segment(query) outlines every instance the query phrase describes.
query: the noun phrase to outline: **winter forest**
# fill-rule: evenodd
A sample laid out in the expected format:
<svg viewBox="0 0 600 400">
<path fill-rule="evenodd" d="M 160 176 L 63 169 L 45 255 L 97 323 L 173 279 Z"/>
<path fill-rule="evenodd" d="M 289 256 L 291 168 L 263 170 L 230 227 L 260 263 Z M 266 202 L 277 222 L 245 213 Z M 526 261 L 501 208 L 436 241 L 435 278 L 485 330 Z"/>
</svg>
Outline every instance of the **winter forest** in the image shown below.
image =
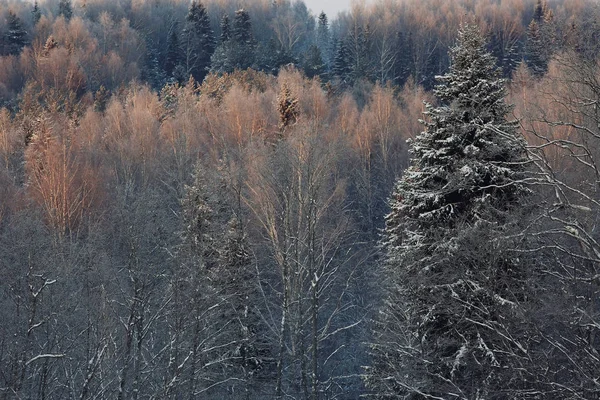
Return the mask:
<svg viewBox="0 0 600 400">
<path fill-rule="evenodd" d="M 600 399 L 600 230 L 600 103 L 600 4 L 592 0 L 375 0 L 334 16 L 314 13 L 300 0 L 0 0 L 0 399 L 298 399 L 403 399 L 407 400 Z"/>
</svg>

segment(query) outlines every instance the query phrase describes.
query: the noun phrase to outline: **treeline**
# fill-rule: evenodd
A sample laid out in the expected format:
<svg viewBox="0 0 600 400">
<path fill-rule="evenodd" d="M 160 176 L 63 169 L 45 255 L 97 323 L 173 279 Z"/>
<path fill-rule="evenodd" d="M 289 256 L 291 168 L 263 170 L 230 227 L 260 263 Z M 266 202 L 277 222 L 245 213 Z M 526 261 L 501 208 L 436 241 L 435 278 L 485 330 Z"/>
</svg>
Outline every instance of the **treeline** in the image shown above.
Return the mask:
<svg viewBox="0 0 600 400">
<path fill-rule="evenodd" d="M 177 0 L 136 2 L 126 1 L 73 1 L 1 3 L 0 50 L 3 55 L 0 67 L 1 101 L 16 110 L 16 99 L 27 83 L 35 85 L 35 92 L 52 92 L 51 98 L 61 97 L 55 92 L 68 90 L 80 97 L 85 93 L 96 94 L 100 89 L 111 91 L 132 80 L 143 81 L 158 91 L 168 82 L 185 83 L 190 75 L 200 83 L 209 72 L 220 73 L 249 68 L 275 75 L 281 67 L 293 64 L 309 77 L 319 76 L 322 82 L 331 82 L 334 87 L 355 87 L 364 81 L 403 86 L 410 77 L 418 84 L 431 89 L 435 75 L 443 73 L 448 67 L 447 51 L 461 22 L 476 22 L 489 37 L 489 47 L 508 77 L 523 60 L 540 75 L 545 71 L 550 57 L 565 48 L 574 48 L 593 57 L 598 53 L 593 39 L 599 33 L 595 21 L 598 11 L 592 2 L 574 1 L 547 4 L 539 1 L 464 1 L 460 2 L 424 1 L 375 2 L 369 5 L 355 5 L 352 10 L 335 16 L 313 15 L 302 2 L 282 1 L 251 1 L 240 9 L 235 2 L 192 2 Z"/>
<path fill-rule="evenodd" d="M 356 8 L 331 21 L 310 14 L 303 3 L 249 1 L 242 10 L 232 2 L 142 1 L 65 1 L 2 4 L 0 85 L 0 271 L 0 398 L 229 398 L 355 398 L 364 393 L 387 398 L 407 395 L 407 388 L 394 387 L 392 394 L 364 387 L 365 366 L 373 366 L 377 335 L 372 334 L 390 284 L 399 280 L 390 274 L 380 242 L 395 182 L 409 164 L 408 140 L 423 130 L 424 100 L 437 105 L 430 88 L 449 65 L 448 47 L 453 45 L 460 22 L 478 22 L 504 76 L 510 76 L 507 97 L 529 146 L 526 184 L 539 205 L 512 216 L 519 221 L 505 231 L 505 253 L 530 262 L 531 268 L 516 283 L 536 286 L 536 302 L 509 299 L 520 307 L 501 315 L 520 317 L 505 323 L 512 330 L 524 318 L 534 345 L 520 365 L 492 365 L 491 369 L 533 368 L 514 393 L 530 398 L 592 398 L 598 394 L 598 246 L 595 225 L 600 207 L 596 199 L 598 122 L 595 5 L 587 2 L 382 2 Z M 462 369 L 460 348 L 446 347 L 445 361 Z M 486 264 L 496 242 L 491 238 L 477 260 Z"/>
</svg>

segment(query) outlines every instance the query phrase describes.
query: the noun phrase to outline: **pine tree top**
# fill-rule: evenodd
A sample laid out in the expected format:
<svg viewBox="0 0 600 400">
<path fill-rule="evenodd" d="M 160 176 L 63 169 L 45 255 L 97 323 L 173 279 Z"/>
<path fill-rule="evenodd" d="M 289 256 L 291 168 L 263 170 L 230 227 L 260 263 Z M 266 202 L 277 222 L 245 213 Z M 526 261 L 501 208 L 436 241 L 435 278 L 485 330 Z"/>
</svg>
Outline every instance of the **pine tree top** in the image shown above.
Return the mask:
<svg viewBox="0 0 600 400">
<path fill-rule="evenodd" d="M 193 1 L 186 17 L 186 22 L 192 24 L 194 30 L 199 34 L 204 34 L 210 30 L 210 23 L 207 11 L 203 3 L 199 2 Z"/>
<path fill-rule="evenodd" d="M 244 44 L 251 44 L 253 40 L 252 27 L 249 14 L 246 10 L 242 9 L 236 11 L 235 14 L 232 32 L 232 37 L 237 43 Z"/>
<path fill-rule="evenodd" d="M 231 28 L 230 24 L 229 17 L 227 14 L 223 14 L 220 25 L 221 30 L 220 41 L 222 43 L 228 41 L 231 37 Z"/>
<path fill-rule="evenodd" d="M 10 9 L 7 16 L 7 30 L 5 33 L 5 41 L 6 39 L 9 54 L 15 55 L 19 53 L 23 47 L 27 44 L 27 32 L 24 28 L 23 24 L 20 18 Z"/>
<path fill-rule="evenodd" d="M 73 13 L 72 7 L 71 0 L 60 0 L 59 5 L 59 10 L 58 14 L 64 16 L 64 18 L 68 21 L 72 17 Z"/>
<path fill-rule="evenodd" d="M 326 14 L 322 11 L 319 15 L 318 20 L 319 22 L 319 26 L 323 26 L 327 27 L 328 25 L 328 18 Z"/>
</svg>

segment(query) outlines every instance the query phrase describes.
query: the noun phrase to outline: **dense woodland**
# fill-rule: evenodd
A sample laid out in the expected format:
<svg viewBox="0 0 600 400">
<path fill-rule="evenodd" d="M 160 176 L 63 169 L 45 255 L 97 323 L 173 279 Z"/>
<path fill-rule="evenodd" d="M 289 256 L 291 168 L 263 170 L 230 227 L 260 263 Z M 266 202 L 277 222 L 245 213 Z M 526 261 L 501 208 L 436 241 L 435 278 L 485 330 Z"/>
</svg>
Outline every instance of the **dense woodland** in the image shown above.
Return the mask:
<svg viewBox="0 0 600 400">
<path fill-rule="evenodd" d="M 378 0 L 335 16 L 311 13 L 300 0 L 82 0 L 0 1 L 0 399 L 358 399 L 600 399 L 600 196 L 600 64 L 600 6 L 592 0 Z"/>
</svg>

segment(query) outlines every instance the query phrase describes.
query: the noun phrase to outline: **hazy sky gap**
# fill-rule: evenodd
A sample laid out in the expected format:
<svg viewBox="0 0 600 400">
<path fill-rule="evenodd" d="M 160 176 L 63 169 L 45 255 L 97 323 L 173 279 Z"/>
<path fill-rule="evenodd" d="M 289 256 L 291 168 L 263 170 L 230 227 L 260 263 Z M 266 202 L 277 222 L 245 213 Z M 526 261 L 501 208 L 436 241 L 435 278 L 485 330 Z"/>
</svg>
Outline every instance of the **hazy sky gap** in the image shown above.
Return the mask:
<svg viewBox="0 0 600 400">
<path fill-rule="evenodd" d="M 314 15 L 319 15 L 323 10 L 331 21 L 336 15 L 337 17 L 338 12 L 350 9 L 350 5 L 352 0 L 304 0 L 304 1 L 308 8 L 312 10 Z"/>
</svg>

